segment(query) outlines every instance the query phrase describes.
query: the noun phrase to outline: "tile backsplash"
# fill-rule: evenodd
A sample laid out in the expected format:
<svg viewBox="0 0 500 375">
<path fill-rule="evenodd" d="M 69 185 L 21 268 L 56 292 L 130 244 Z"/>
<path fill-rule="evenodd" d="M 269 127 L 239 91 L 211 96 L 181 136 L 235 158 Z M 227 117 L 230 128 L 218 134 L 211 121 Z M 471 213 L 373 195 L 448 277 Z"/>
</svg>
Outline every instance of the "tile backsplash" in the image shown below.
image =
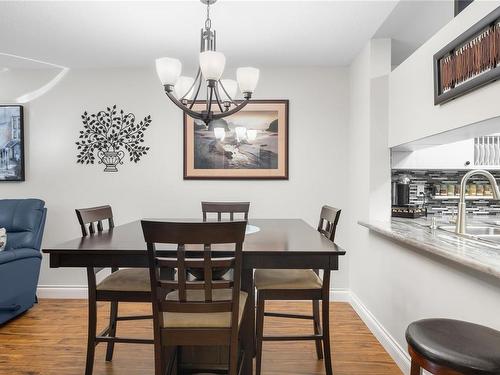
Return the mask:
<svg viewBox="0 0 500 375">
<path fill-rule="evenodd" d="M 410 204 L 419 205 L 424 204 L 421 192 L 424 192 L 427 209 L 429 214 L 436 214 L 451 215 L 457 212 L 458 199 L 451 199 L 445 195 L 436 195 L 436 188 L 438 184 L 441 188 L 443 194 L 445 189 L 453 189 L 452 185 L 455 185 L 456 195 L 458 192 L 458 187 L 464 174 L 469 171 L 463 170 L 392 170 L 392 181 L 396 183 L 403 174 L 410 178 Z M 500 215 L 500 202 L 486 199 L 485 196 L 469 194 L 472 193 L 477 193 L 488 189 L 489 182 L 484 178 L 480 176 L 473 176 L 468 183 L 474 185 L 475 192 L 471 187 L 468 195 L 467 206 L 467 213 L 471 213 L 477 215 Z M 500 171 L 490 171 L 498 182 L 500 179 Z"/>
</svg>

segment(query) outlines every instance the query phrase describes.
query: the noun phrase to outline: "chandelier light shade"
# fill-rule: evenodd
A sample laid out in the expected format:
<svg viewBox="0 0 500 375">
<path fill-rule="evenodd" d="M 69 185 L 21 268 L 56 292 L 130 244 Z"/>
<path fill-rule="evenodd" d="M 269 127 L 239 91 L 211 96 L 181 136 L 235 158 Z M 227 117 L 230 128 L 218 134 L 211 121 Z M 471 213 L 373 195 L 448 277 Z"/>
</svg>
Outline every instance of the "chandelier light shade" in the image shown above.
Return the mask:
<svg viewBox="0 0 500 375">
<path fill-rule="evenodd" d="M 194 78 L 186 76 L 181 76 L 182 64 L 178 59 L 167 57 L 156 59 L 156 69 L 159 78 L 169 99 L 189 116 L 203 121 L 208 126 L 210 121 L 229 116 L 239 111 L 248 104 L 256 88 L 259 78 L 259 70 L 251 67 L 237 68 L 237 81 L 229 79 L 221 79 L 225 69 L 226 59 L 223 53 L 216 51 L 216 31 L 211 28 L 210 7 L 217 0 L 200 0 L 207 8 L 207 15 L 204 27 L 201 31 L 201 43 L 198 70 Z M 199 95 L 206 92 L 206 106 L 204 110 L 198 112 L 192 109 L 196 101 L 202 99 Z M 238 86 L 245 100 L 236 100 Z M 204 84 L 207 89 L 201 89 Z"/>
<path fill-rule="evenodd" d="M 199 60 L 200 66 L 203 76 L 207 80 L 211 80 L 218 81 L 221 77 L 224 71 L 225 65 L 225 56 L 221 52 L 211 51 L 207 51 L 200 53 Z"/>
<path fill-rule="evenodd" d="M 237 79 L 240 90 L 243 93 L 250 93 L 250 94 L 254 92 L 258 82 L 260 73 L 258 69 L 251 67 L 243 67 L 237 69 Z"/>
<path fill-rule="evenodd" d="M 156 59 L 156 68 L 158 76 L 163 85 L 175 85 L 175 84 L 180 76 L 182 68 L 181 62 L 177 59 L 166 57 L 162 58 Z"/>
</svg>

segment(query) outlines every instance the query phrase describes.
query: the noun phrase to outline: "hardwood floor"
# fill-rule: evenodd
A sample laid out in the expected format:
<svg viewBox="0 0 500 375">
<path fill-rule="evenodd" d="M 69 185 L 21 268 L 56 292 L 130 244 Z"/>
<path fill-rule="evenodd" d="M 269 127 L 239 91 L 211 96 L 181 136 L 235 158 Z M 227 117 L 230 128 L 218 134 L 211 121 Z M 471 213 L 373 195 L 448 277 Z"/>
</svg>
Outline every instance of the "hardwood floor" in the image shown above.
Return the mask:
<svg viewBox="0 0 500 375">
<path fill-rule="evenodd" d="M 0 374 L 17 375 L 80 375 L 84 372 L 86 340 L 86 300 L 41 300 L 39 304 L 22 316 L 0 327 Z M 334 371 L 336 375 L 380 375 L 402 374 L 400 370 L 363 323 L 348 303 L 332 303 L 331 314 L 332 349 Z M 309 375 L 324 374 L 323 362 L 317 360 L 314 342 L 265 342 L 264 347 L 262 374 L 267 375 L 283 375 L 292 374 Z M 94 375 L 144 375 L 153 374 L 153 353 L 151 345 L 116 344 L 113 363 L 104 362 L 105 345 L 101 344 L 97 347 Z M 274 318 L 266 318 L 265 333 L 312 333 L 312 323 L 308 321 L 287 320 Z M 142 337 L 152 328 L 149 321 L 119 322 L 118 331 L 123 336 Z M 310 303 L 278 303 L 269 303 L 271 309 L 292 312 L 309 312 Z M 120 315 L 143 313 L 150 313 L 150 305 L 120 304 Z M 100 329 L 104 327 L 108 312 L 108 306 L 100 302 L 99 309 Z"/>
</svg>

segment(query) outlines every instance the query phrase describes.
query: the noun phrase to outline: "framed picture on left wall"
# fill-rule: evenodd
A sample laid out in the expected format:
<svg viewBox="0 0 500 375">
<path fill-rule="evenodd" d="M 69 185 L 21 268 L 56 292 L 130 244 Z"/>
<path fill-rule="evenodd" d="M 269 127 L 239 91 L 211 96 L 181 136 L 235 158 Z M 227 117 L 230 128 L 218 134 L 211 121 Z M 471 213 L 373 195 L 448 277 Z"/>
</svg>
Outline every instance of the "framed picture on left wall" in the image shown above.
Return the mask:
<svg viewBox="0 0 500 375">
<path fill-rule="evenodd" d="M 0 181 L 25 181 L 24 138 L 24 126 L 23 107 L 19 105 L 0 105 Z"/>
</svg>

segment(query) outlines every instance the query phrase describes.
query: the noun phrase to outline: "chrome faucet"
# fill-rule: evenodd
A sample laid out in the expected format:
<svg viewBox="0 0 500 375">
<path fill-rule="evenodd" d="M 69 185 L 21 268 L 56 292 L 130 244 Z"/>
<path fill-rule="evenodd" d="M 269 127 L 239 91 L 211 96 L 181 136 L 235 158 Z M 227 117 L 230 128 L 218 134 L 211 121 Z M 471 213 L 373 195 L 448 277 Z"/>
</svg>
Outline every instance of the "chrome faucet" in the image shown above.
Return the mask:
<svg viewBox="0 0 500 375">
<path fill-rule="evenodd" d="M 485 170 L 471 170 L 464 175 L 461 182 L 460 194 L 460 198 L 458 206 L 458 215 L 456 224 L 456 228 L 455 232 L 458 234 L 466 234 L 466 203 L 465 198 L 466 186 L 468 181 L 472 176 L 477 175 L 481 175 L 487 178 L 491 185 L 492 189 L 493 199 L 498 200 L 500 199 L 500 194 L 499 187 L 493 175 L 489 172 Z"/>
</svg>

